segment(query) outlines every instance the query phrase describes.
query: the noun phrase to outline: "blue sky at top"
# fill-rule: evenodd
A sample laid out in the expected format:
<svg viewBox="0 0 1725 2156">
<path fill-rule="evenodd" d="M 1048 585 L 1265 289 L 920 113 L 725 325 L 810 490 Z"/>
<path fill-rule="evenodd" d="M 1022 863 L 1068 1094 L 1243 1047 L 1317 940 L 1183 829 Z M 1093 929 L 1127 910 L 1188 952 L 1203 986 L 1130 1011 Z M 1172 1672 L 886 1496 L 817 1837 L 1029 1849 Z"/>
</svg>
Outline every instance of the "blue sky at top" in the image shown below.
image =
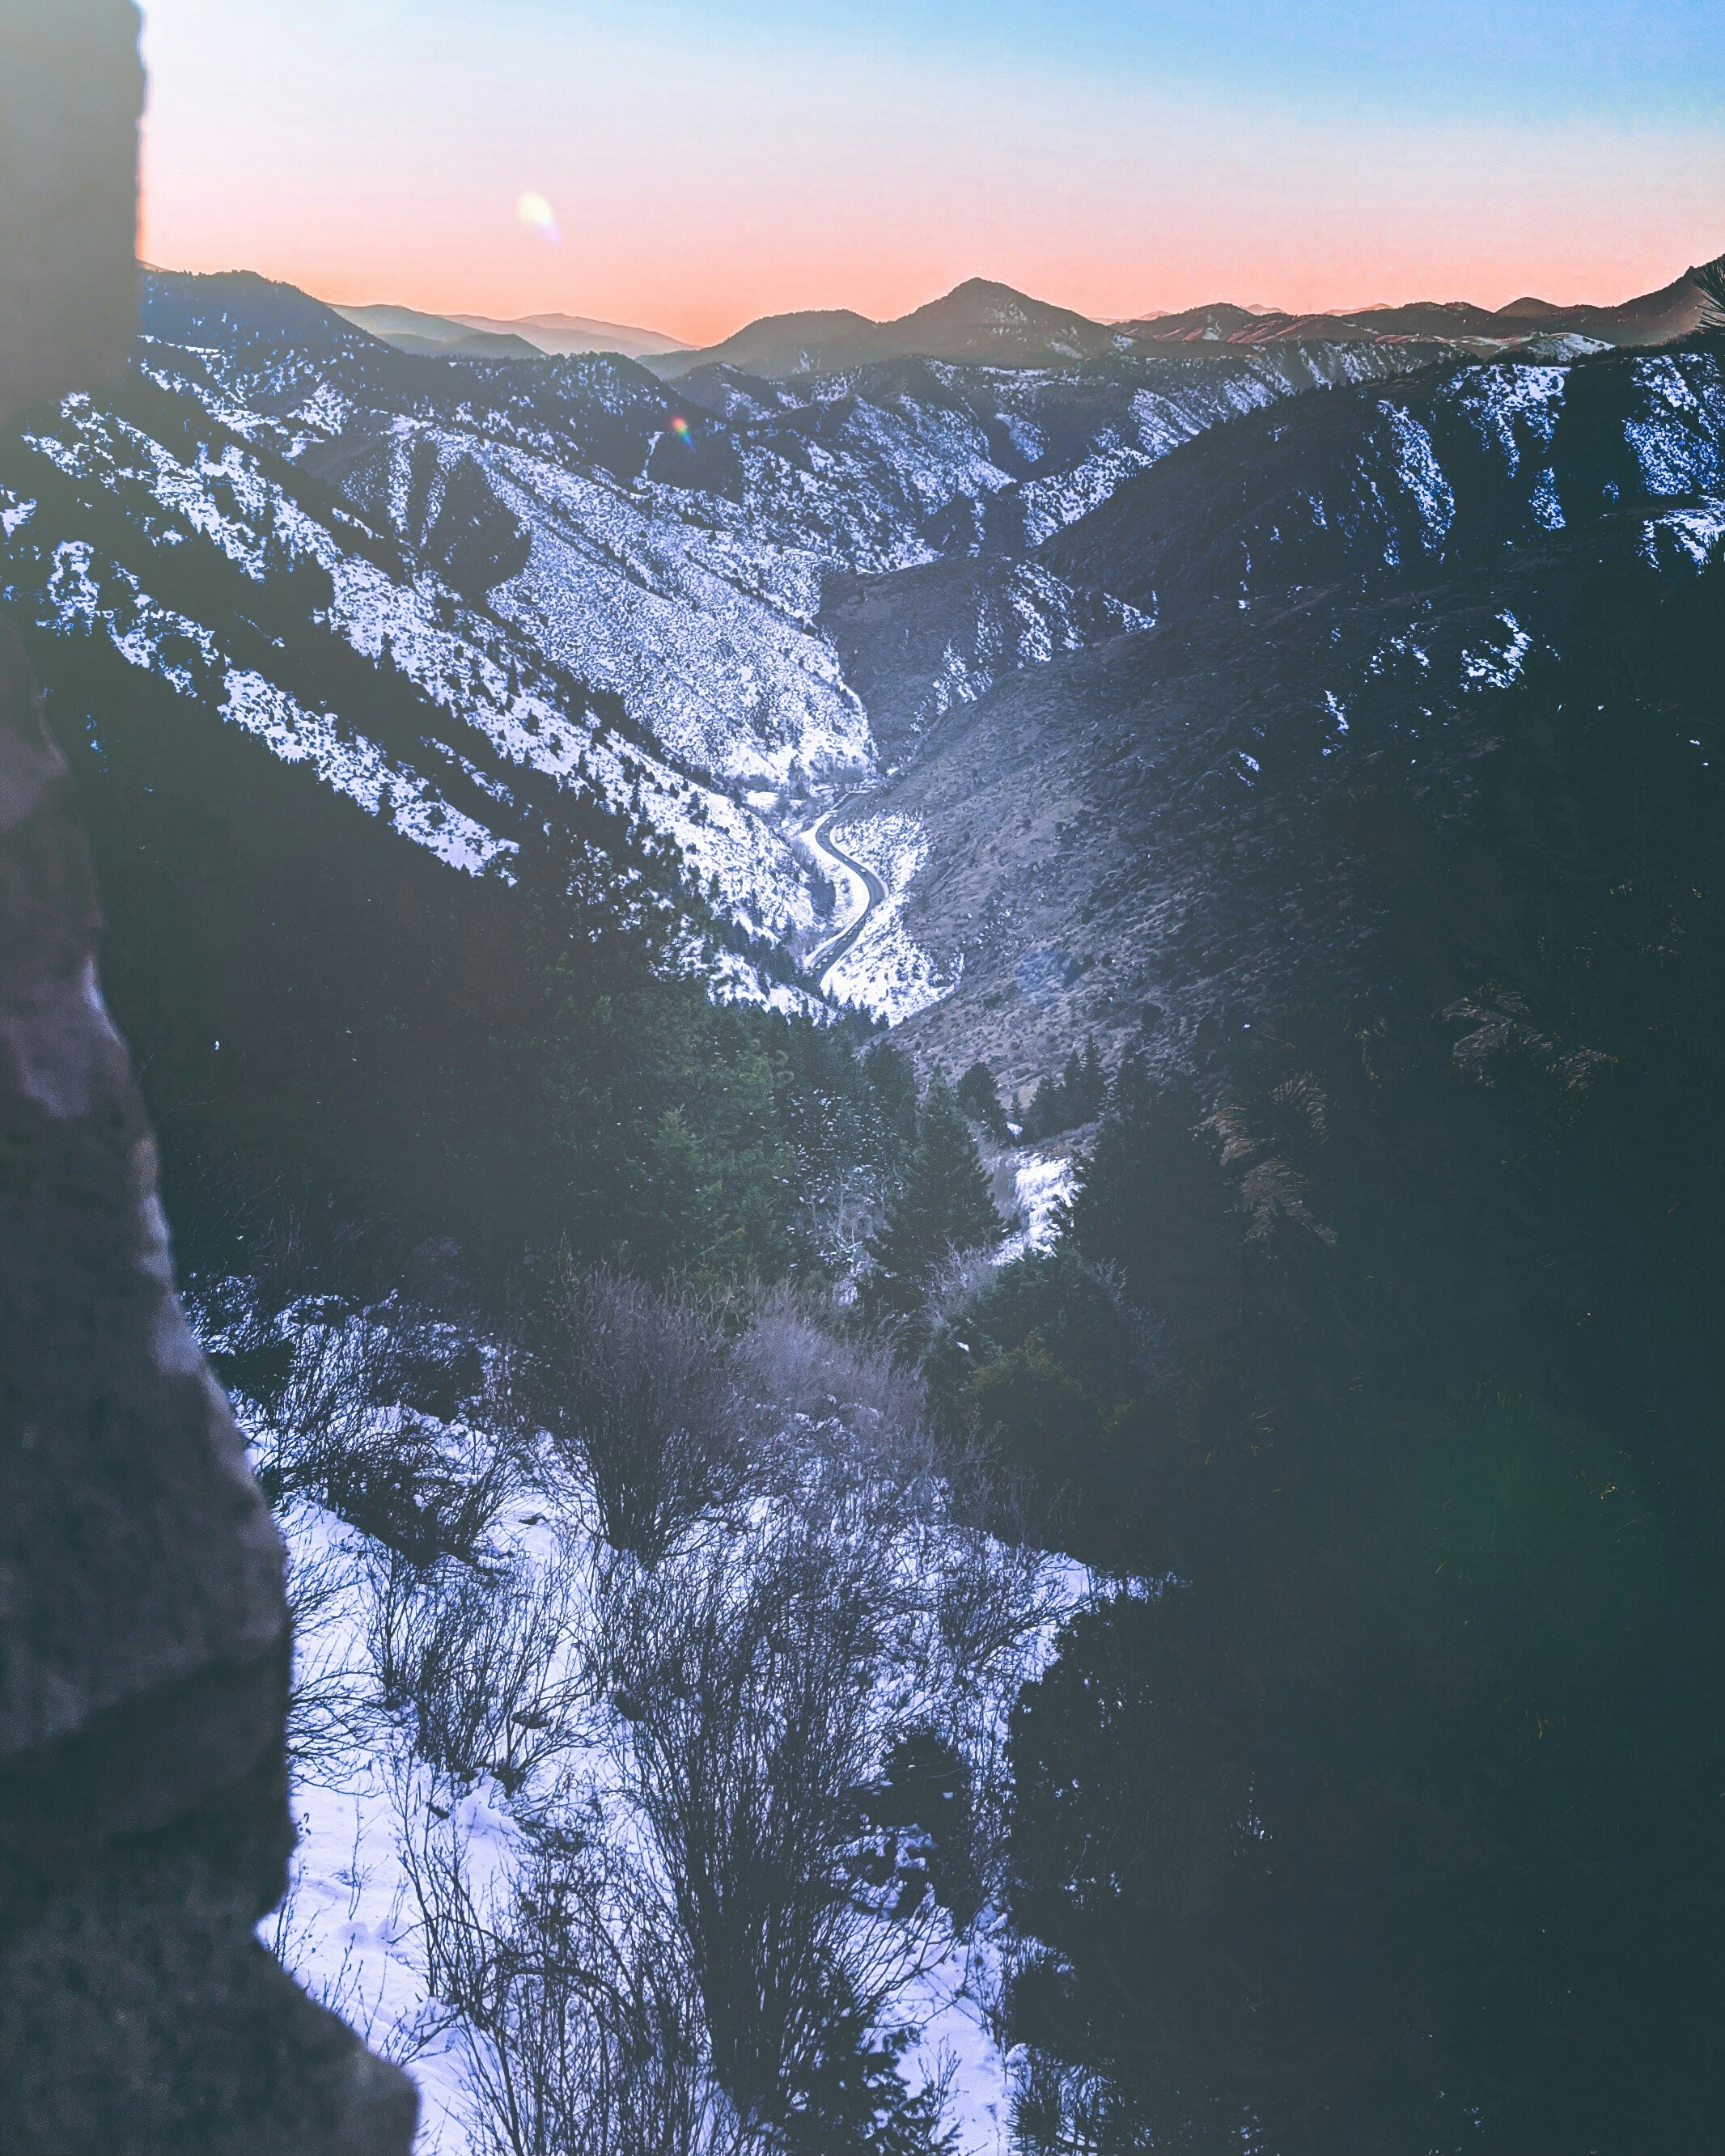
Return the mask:
<svg viewBox="0 0 1725 2156">
<path fill-rule="evenodd" d="M 1394 0 L 1365 7 L 1317 0 L 649 0 L 605 13 L 676 22 L 742 44 L 762 36 L 806 47 L 892 49 L 948 66 L 968 59 L 1024 69 L 1073 69 L 1289 102 L 1315 112 L 1363 111 L 1549 119 L 1593 115 L 1621 122 L 1680 116 L 1725 123 L 1725 0 L 1441 0 L 1429 6 Z M 548 17 L 559 13 L 559 0 L 530 0 Z"/>
</svg>

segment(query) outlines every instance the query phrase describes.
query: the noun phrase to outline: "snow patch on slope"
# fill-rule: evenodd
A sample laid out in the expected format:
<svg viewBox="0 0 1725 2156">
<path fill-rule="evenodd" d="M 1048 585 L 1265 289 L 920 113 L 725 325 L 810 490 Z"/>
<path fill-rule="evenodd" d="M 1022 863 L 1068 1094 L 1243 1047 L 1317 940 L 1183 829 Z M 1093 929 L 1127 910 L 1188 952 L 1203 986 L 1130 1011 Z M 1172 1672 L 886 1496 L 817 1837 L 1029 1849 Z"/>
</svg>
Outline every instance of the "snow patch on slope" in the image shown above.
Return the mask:
<svg viewBox="0 0 1725 2156">
<path fill-rule="evenodd" d="M 33 611 L 38 625 L 58 635 L 102 635 L 127 664 L 152 674 L 181 696 L 213 702 L 223 719 L 259 738 L 285 762 L 309 762 L 323 782 L 373 814 L 384 814 L 399 834 L 471 874 L 518 850 L 442 798 L 421 776 L 330 713 L 311 712 L 254 670 L 230 665 L 202 625 L 154 602 L 123 567 L 102 562 L 99 582 L 94 551 L 85 542 L 63 542 L 54 551 L 52 568 Z M 23 595 L 8 587 L 5 595 L 15 600 Z"/>
<path fill-rule="evenodd" d="M 1024 1150 L 1013 1158 L 1015 1200 L 1024 1223 L 997 1249 L 993 1262 L 1004 1265 L 1032 1252 L 1051 1250 L 1058 1234 L 1064 1209 L 1076 1192 L 1078 1160 L 1069 1145 Z"/>
</svg>

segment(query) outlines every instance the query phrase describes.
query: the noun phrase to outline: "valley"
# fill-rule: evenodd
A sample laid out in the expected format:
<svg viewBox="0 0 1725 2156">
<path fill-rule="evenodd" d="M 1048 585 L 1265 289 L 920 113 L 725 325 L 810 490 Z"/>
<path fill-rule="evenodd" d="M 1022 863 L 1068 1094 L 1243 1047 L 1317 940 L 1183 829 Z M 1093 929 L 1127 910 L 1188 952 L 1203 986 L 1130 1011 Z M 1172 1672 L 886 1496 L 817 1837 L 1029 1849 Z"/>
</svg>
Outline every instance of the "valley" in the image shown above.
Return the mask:
<svg viewBox="0 0 1725 2156">
<path fill-rule="evenodd" d="M 1395 2150 L 1692 2145 L 1707 1894 L 1686 1894 L 1717 1765 L 1692 1704 L 1716 1674 L 1717 1399 L 1704 1347 L 1719 1270 L 1719 789 L 1725 349 L 1696 274 L 1619 308 L 1269 317 L 1226 306 L 1102 325 L 978 280 L 895 322 L 833 312 L 766 319 L 708 350 L 590 347 L 610 325 L 331 308 L 257 276 L 151 275 L 126 380 L 37 408 L 0 441 L 0 581 L 71 771 L 105 896 L 104 988 L 139 1070 L 191 1306 L 285 1539 L 300 1650 L 289 1719 L 301 1855 L 266 1944 L 415 2079 L 447 2156 L 1006 2156 L 1155 2149 Z"/>
<path fill-rule="evenodd" d="M 669 388 L 635 362 L 600 353 L 519 366 L 397 352 L 301 295 L 244 279 L 155 280 L 128 404 L 24 434 L 6 472 L 7 589 L 59 634 L 93 634 L 223 723 L 245 726 L 444 857 L 508 876 L 530 803 L 591 796 L 675 852 L 697 916 L 711 908 L 738 947 L 720 972 L 735 991 L 771 1000 L 819 992 L 794 978 L 832 911 L 831 871 L 791 844 L 814 793 L 863 779 L 899 829 L 927 829 L 927 861 L 907 868 L 882 1002 L 854 966 L 833 990 L 896 1018 L 922 1013 L 909 1040 L 996 1039 L 1015 1086 L 1069 1029 L 1075 993 L 1119 1048 L 1153 1005 L 1177 1041 L 1240 986 L 1162 997 L 1177 940 L 1214 933 L 1167 923 L 1137 957 L 1154 903 L 1132 895 L 1129 762 L 1165 739 L 1194 783 L 1238 788 L 1241 834 L 1252 828 L 1271 709 L 1296 708 L 1337 778 L 1377 751 L 1335 722 L 1407 652 L 1444 646 L 1420 708 L 1435 742 L 1465 723 L 1474 667 L 1491 668 L 1498 555 L 1550 558 L 1606 542 L 1699 559 L 1719 497 L 1717 369 L 1707 359 L 1476 357 L 1461 341 L 1268 339 L 1189 348 L 1078 334 L 994 287 L 967 287 L 902 330 L 941 358 L 737 341 L 736 353 L 680 355 Z M 1252 619 L 1252 683 L 1201 654 L 1240 640 L 1216 610 Z M 1255 502 L 1230 507 L 1230 475 L 1247 449 L 1264 454 Z M 1132 916 L 1084 937 L 1112 873 Z M 1020 871 L 1040 893 L 1035 919 L 1007 928 Z M 365 669 L 402 713 L 382 741 Z M 983 872 L 981 829 L 1024 838 Z M 797 356 L 849 359 L 839 373 L 786 371 Z M 1007 807 L 1014 786 L 1038 796 L 1030 825 Z M 743 944 L 783 952 L 771 980 Z M 169 576 L 159 537 L 187 542 Z M 266 632 L 243 600 L 265 592 Z"/>
</svg>

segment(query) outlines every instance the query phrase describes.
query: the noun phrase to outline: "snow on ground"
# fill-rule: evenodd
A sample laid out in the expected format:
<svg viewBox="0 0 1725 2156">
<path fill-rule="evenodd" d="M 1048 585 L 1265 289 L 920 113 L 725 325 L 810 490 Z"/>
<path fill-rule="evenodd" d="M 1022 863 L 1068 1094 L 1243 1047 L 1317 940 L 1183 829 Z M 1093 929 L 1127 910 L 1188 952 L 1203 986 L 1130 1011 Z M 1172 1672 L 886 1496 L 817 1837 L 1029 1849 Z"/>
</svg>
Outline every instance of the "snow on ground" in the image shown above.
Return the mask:
<svg viewBox="0 0 1725 2156">
<path fill-rule="evenodd" d="M 829 933 L 824 940 L 829 943 L 839 939 L 853 927 L 867 909 L 869 895 L 865 881 L 849 865 L 821 846 L 814 834 L 819 826 L 810 826 L 797 835 L 809 844 L 819 865 L 820 870 L 834 886 L 835 901 Z"/>
<path fill-rule="evenodd" d="M 1461 655 L 1463 689 L 1506 688 L 1521 675 L 1527 653 L 1532 648 L 1532 639 L 1511 612 L 1505 610 L 1497 619 L 1507 635 L 1500 647 L 1487 643 L 1465 649 Z"/>
<path fill-rule="evenodd" d="M 469 2156 L 463 2041 L 450 2012 L 428 1993 L 419 1909 L 402 1855 L 403 1804 L 424 1798 L 406 1720 L 381 1712 L 369 1641 L 375 1544 L 317 1505 L 300 1500 L 280 1517 L 293 1594 L 309 1604 L 296 1613 L 295 1692 L 314 1704 L 293 1736 L 305 1754 L 294 1762 L 290 1804 L 298 1836 L 285 1898 L 259 1926 L 259 1936 L 316 1999 L 344 2017 L 373 2051 L 408 2070 L 421 2092 L 422 2118 L 414 2156 Z M 458 1821 L 474 1863 L 490 1876 L 506 1869 L 519 1835 L 488 1781 L 460 1796 Z"/>
<path fill-rule="evenodd" d="M 284 1904 L 259 1925 L 259 1936 L 308 1989 L 414 2077 L 423 2102 L 416 2156 L 479 2156 L 471 2034 L 429 1982 L 424 1909 L 415 1886 L 429 1849 L 458 1854 L 476 1907 L 509 1911 L 516 1882 L 547 1828 L 578 1820 L 664 1890 L 646 1819 L 635 1803 L 633 1724 L 614 1700 L 597 1642 L 614 1559 L 597 1539 L 591 1503 L 562 1479 L 544 1475 L 517 1480 L 465 1579 L 509 1574 L 538 1627 L 527 1657 L 535 1716 L 514 1711 L 515 1694 L 493 1708 L 514 1764 L 467 1775 L 432 1770 L 416 1755 L 413 1709 L 383 1699 L 380 1641 L 403 1638 L 401 1593 L 426 1578 L 317 1502 L 299 1496 L 280 1511 L 295 1617 L 292 1806 L 300 1835 Z M 901 1506 L 824 1532 L 889 1537 L 889 1575 L 910 1598 L 884 1633 L 868 1721 L 872 1744 L 924 1719 L 957 1733 L 982 1789 L 997 1789 L 1010 1709 L 1020 1686 L 1045 1667 L 1061 1620 L 1091 1591 L 1089 1575 L 1070 1559 L 1002 1550 L 997 1558 L 1022 1585 L 1018 1641 L 980 1669 L 956 1662 L 937 1588 L 944 1564 L 967 1562 L 973 1536 L 950 1544 L 936 1512 L 908 1516 Z M 906 1959 L 882 2014 L 882 2028 L 915 2031 L 902 2067 L 911 2087 L 942 2083 L 959 2156 L 1005 2156 L 1010 2076 L 995 2037 L 1002 1961 L 1011 1943 L 988 1909 L 964 1937 L 927 1903 L 910 1929 L 884 1916 L 869 1919 Z M 760 1499 L 727 1538 L 773 1529 L 778 1499 Z M 476 1431 L 459 1424 L 443 1426 L 446 1456 L 474 1460 Z M 372 1440 L 399 1426 L 400 1409 L 372 1410 Z M 1052 1186 L 1025 1156 L 1024 1188 L 1041 1196 Z M 859 1777 L 878 1770 L 878 1758 L 856 1761 Z"/>
<path fill-rule="evenodd" d="M 1015 1198 L 1025 1224 L 999 1246 L 994 1262 L 1004 1265 L 1029 1252 L 1050 1250 L 1058 1234 L 1062 1209 L 1075 1194 L 1077 1162 L 1070 1142 L 1059 1142 L 1050 1147 L 1024 1149 L 1013 1158 Z"/>
<path fill-rule="evenodd" d="M 943 977 L 932 958 L 908 935 L 901 918 L 909 888 L 927 858 L 928 839 L 921 819 L 901 814 L 862 816 L 832 828 L 833 841 L 876 874 L 886 888 L 886 898 L 876 906 L 855 943 L 822 978 L 823 990 L 837 1001 L 859 1005 L 893 1025 L 941 1000 L 957 987 L 958 972 Z"/>
<path fill-rule="evenodd" d="M 1501 463 L 1507 475 L 1514 477 L 1527 457 L 1542 461 L 1550 445 L 1568 388 L 1568 367 L 1507 363 L 1461 372 L 1440 391 L 1439 404 L 1461 413 L 1476 431 L 1482 446 Z"/>
<path fill-rule="evenodd" d="M 1693 509 L 1674 511 L 1643 526 L 1639 550 L 1650 566 L 1661 569 L 1677 561 L 1697 568 L 1704 567 L 1725 541 L 1725 498 L 1714 498 Z"/>
<path fill-rule="evenodd" d="M 819 1024 L 833 1023 L 838 1015 L 831 1005 L 790 984 L 766 978 L 741 954 L 723 949 L 700 962 L 700 969 L 707 978 L 711 998 L 719 1004 L 742 1004 L 773 1011 L 783 1016 L 804 1016 Z"/>
<path fill-rule="evenodd" d="M 1386 423 L 1394 447 L 1393 471 L 1399 484 L 1411 498 L 1420 517 L 1421 545 L 1427 552 L 1439 553 L 1455 520 L 1456 506 L 1454 490 L 1438 459 L 1430 434 L 1405 408 L 1384 400 L 1378 408 Z"/>
<path fill-rule="evenodd" d="M 1640 466 L 1643 487 L 1650 495 L 1718 495 L 1725 487 L 1725 455 L 1720 446 L 1725 434 L 1725 371 L 1710 353 L 1684 354 L 1681 358 L 1663 354 L 1638 362 L 1635 371 L 1643 401 L 1641 413 L 1625 424 L 1625 437 Z"/>
<path fill-rule="evenodd" d="M 723 534 L 700 530 L 598 478 L 562 470 L 547 459 L 490 444 L 482 460 L 495 490 L 531 534 L 532 551 L 525 570 L 493 593 L 491 603 L 556 660 L 597 685 L 617 691 L 678 759 L 732 782 L 785 783 L 795 768 L 809 773 L 869 765 L 874 749 L 861 703 L 845 683 L 831 647 L 762 583 L 762 567 Z"/>
<path fill-rule="evenodd" d="M 617 809 L 632 807 L 677 843 L 692 874 L 718 910 L 750 931 L 787 941 L 814 924 L 813 892 L 791 849 L 758 814 L 603 726 L 544 675 L 536 649 L 462 605 L 432 577 L 403 582 L 358 550 L 340 521 L 314 518 L 237 443 L 215 452 L 202 444 L 181 457 L 80 393 L 64 400 L 58 429 L 25 439 L 64 475 L 114 495 L 124 504 L 166 511 L 211 542 L 254 583 L 312 563 L 330 578 L 330 604 L 318 623 L 368 662 L 398 672 L 449 716 L 451 747 L 470 729 L 503 769 L 490 777 L 455 751 L 453 757 L 486 790 L 506 802 L 510 766 L 593 787 Z M 514 847 L 440 799 L 424 778 L 376 748 L 342 714 L 305 712 L 287 692 L 250 668 L 230 673 L 215 701 L 224 719 L 249 726 L 287 761 L 312 760 L 321 777 L 375 814 L 386 801 L 397 829 L 459 865 L 475 869 Z M 213 667 L 217 649 L 207 628 L 156 604 L 128 570 L 103 565 L 106 609 L 82 591 L 74 605 L 55 599 L 56 626 L 105 626 L 121 654 L 190 694 L 200 693 L 194 674 L 162 652 L 188 638 Z M 28 507 L 7 511 L 6 539 L 28 523 Z M 861 747 L 849 737 L 839 746 L 851 761 L 867 753 L 865 721 Z M 170 523 L 151 535 L 164 543 L 183 536 Z M 83 547 L 83 586 L 90 587 L 90 549 Z"/>
</svg>

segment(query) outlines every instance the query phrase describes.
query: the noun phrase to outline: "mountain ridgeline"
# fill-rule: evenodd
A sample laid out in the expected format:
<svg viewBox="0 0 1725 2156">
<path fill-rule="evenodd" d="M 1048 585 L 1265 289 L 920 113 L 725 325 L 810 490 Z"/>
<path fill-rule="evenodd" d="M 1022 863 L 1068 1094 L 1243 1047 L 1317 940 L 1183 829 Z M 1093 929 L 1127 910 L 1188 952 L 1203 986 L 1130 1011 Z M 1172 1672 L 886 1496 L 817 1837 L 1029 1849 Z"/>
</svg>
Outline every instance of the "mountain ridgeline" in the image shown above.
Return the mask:
<svg viewBox="0 0 1725 2156">
<path fill-rule="evenodd" d="M 712 1363 L 772 1338 L 797 1430 L 917 1428 L 923 1488 L 979 1489 L 967 1548 L 1056 1548 L 1091 1569 L 1050 1655 L 1018 1671 L 983 1770 L 917 1722 L 839 1777 L 808 1874 L 918 1909 L 927 1873 L 978 1957 L 1014 2151 L 1647 2151 L 1718 2146 L 1719 1287 L 1725 339 L 1705 312 L 1711 268 L 1618 308 L 1435 306 L 1296 318 L 1219 307 L 1104 326 L 978 280 L 895 324 L 830 313 L 771 319 L 706 352 L 497 349 L 528 325 L 345 316 L 259 278 L 152 276 L 126 383 L 34 411 L 0 442 L 0 583 L 76 778 L 106 906 L 103 977 L 161 1140 L 166 1202 L 205 1308 L 270 1306 L 222 1336 L 229 1378 L 278 1407 L 307 1311 L 360 1324 L 415 1296 L 491 1355 L 491 1398 L 552 1356 L 546 1308 L 618 1311 Z M 836 1962 L 821 1995 L 844 2043 L 761 2061 L 704 2009 L 773 2149 L 931 2151 L 947 2144 Z M 998 1822 L 994 1869 L 958 1864 L 958 1818 Z M 1032 1231 L 1019 1198 L 1070 1163 L 1065 1203 Z M 328 1503 L 404 1533 L 372 1481 Z M 716 1438 L 690 1471 L 710 1497 L 732 1471 Z"/>
</svg>

